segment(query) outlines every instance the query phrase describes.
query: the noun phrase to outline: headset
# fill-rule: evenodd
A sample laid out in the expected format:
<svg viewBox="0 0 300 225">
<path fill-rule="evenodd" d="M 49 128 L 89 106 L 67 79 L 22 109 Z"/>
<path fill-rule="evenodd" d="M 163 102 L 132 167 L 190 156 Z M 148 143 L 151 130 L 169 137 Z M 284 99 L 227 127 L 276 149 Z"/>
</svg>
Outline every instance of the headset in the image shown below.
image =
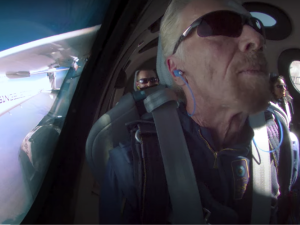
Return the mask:
<svg viewBox="0 0 300 225">
<path fill-rule="evenodd" d="M 268 151 L 260 149 L 257 144 L 254 138 L 253 139 L 254 145 L 255 143 L 256 148 L 264 152 L 270 153 L 274 152 L 278 150 L 282 144 L 283 140 L 283 126 L 278 118 L 277 113 L 281 115 L 286 121 L 288 121 L 287 117 L 283 110 L 271 102 L 269 102 L 269 106 L 267 110 L 271 112 L 275 117 L 280 129 L 280 142 L 278 146 L 271 151 Z M 183 72 L 180 70 L 174 70 L 173 73 L 175 76 L 181 78 L 184 83 L 186 84 L 191 94 L 193 100 L 194 108 L 193 106 L 193 111 L 190 115 L 188 112 L 188 114 L 190 117 L 194 115 L 196 108 L 196 103 L 194 95 L 189 85 L 183 77 L 182 78 Z"/>
<path fill-rule="evenodd" d="M 193 107 L 193 111 L 190 115 L 188 112 L 188 114 L 191 118 L 195 113 L 196 107 L 196 103 L 195 98 L 191 89 L 189 85 L 186 81 L 182 76 L 183 72 L 180 70 L 174 70 L 173 72 L 175 76 L 176 77 L 180 77 L 182 80 L 187 86 L 192 96 L 194 106 Z"/>
</svg>

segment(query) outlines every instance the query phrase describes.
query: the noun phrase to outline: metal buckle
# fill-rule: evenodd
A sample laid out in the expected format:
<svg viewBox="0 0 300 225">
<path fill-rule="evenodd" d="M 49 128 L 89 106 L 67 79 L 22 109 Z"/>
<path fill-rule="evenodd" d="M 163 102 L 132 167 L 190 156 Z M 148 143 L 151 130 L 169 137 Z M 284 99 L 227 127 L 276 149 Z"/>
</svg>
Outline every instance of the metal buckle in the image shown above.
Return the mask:
<svg viewBox="0 0 300 225">
<path fill-rule="evenodd" d="M 211 213 L 208 209 L 204 208 L 203 209 L 205 215 L 204 220 L 206 224 L 210 224 L 208 222 L 209 216 L 210 218 Z"/>
<path fill-rule="evenodd" d="M 142 143 L 141 135 L 140 134 L 140 130 L 137 130 L 135 134 L 135 139 L 140 143 Z"/>
</svg>

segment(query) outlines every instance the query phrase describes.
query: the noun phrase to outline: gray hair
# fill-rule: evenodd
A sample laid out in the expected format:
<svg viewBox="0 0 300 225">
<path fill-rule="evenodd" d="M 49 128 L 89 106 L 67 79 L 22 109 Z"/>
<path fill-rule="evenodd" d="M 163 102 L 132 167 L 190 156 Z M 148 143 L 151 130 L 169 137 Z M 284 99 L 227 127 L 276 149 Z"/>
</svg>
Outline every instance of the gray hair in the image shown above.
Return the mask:
<svg viewBox="0 0 300 225">
<path fill-rule="evenodd" d="M 177 28 L 181 26 L 180 25 L 181 13 L 186 6 L 190 3 L 197 0 L 172 0 L 165 13 L 161 23 L 160 31 L 162 50 L 165 60 L 169 56 L 173 54 L 173 50 L 178 40 L 182 33 L 182 31 Z M 180 86 L 178 86 L 173 80 L 173 84 L 170 88 L 174 90 L 177 95 L 182 102 L 186 102 L 185 94 Z M 237 11 L 241 10 L 241 0 L 220 0 L 232 8 Z M 184 53 L 182 50 L 181 46 L 179 46 L 177 52 L 178 57 L 184 60 Z"/>
<path fill-rule="evenodd" d="M 162 54 L 164 55 L 164 59 L 171 55 L 178 39 L 181 35 L 181 31 L 182 30 L 178 29 L 180 20 L 180 15 L 182 11 L 190 2 L 195 1 L 193 0 L 172 0 L 165 13 L 161 23 L 160 31 L 162 50 Z M 180 102 L 186 102 L 186 98 L 184 93 L 181 87 L 179 86 L 173 81 L 171 86 L 170 88 L 175 92 L 178 97 Z M 181 53 L 181 49 L 179 46 L 178 50 L 178 54 L 180 58 Z"/>
<path fill-rule="evenodd" d="M 195 1 L 193 0 L 172 0 L 165 13 L 161 23 L 160 33 L 161 35 L 162 48 L 165 59 L 166 58 L 171 55 L 172 55 L 173 50 L 177 41 L 181 35 L 181 31 L 178 28 L 180 20 L 180 15 L 182 11 L 190 2 Z"/>
<path fill-rule="evenodd" d="M 180 21 L 181 13 L 186 6 L 191 2 L 195 1 L 197 0 L 172 0 L 166 11 L 162 20 L 160 30 L 162 46 L 163 53 L 165 58 L 173 54 L 172 53 L 177 41 L 181 35 L 183 31 L 181 31 L 177 28 L 180 26 Z M 218 0 L 223 2 L 234 10 L 238 11 L 242 10 L 247 11 L 240 5 L 242 5 L 240 0 Z M 180 48 L 178 48 L 178 49 L 180 53 Z"/>
</svg>

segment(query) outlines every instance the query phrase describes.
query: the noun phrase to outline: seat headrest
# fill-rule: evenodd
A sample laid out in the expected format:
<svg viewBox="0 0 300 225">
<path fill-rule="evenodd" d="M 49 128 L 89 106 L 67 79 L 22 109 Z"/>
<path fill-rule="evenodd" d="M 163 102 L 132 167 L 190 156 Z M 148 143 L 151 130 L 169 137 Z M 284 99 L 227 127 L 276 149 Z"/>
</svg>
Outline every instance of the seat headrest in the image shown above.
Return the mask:
<svg viewBox="0 0 300 225">
<path fill-rule="evenodd" d="M 86 144 L 86 159 L 91 170 L 95 178 L 100 185 L 102 183 L 107 162 L 109 155 L 109 151 L 116 147 L 121 143 L 128 141 L 130 138 L 127 128 L 124 124 L 140 119 L 139 112 L 136 105 L 136 101 L 139 101 L 139 96 L 147 96 L 161 89 L 166 87 L 159 85 L 144 90 L 126 94 L 120 99 L 119 103 L 106 113 L 100 117 L 97 121 L 93 126 L 88 136 Z M 141 117 L 146 120 L 151 118 L 151 114 L 146 114 Z"/>
<path fill-rule="evenodd" d="M 173 80 L 171 75 L 165 63 L 165 58 L 163 54 L 161 42 L 161 39 L 159 35 L 158 44 L 158 48 L 156 64 L 157 72 L 160 82 L 161 85 L 164 85 L 168 87 L 171 87 L 173 83 Z"/>
<path fill-rule="evenodd" d="M 101 185 L 103 179 L 106 166 L 109 155 L 109 151 L 116 147 L 121 143 L 129 139 L 130 137 L 126 127 L 125 123 L 131 122 L 140 118 L 137 110 L 135 105 L 135 101 L 131 93 L 129 93 L 122 97 L 118 104 L 113 108 L 103 115 L 98 120 L 93 126 L 91 130 L 87 139 L 86 146 L 86 159 L 97 182 Z"/>
<path fill-rule="evenodd" d="M 86 158 L 94 176 L 100 185 L 102 183 L 107 162 L 109 155 L 109 151 L 130 138 L 129 134 L 125 125 L 125 123 L 140 119 L 140 116 L 136 106 L 136 102 L 133 96 L 138 93 L 128 93 L 127 95 L 123 96 L 117 105 L 102 116 L 93 126 L 89 134 L 86 144 Z M 165 61 L 162 53 L 160 39 L 159 40 L 159 44 L 157 58 L 157 71 L 160 81 L 160 85 L 146 89 L 142 91 L 146 96 L 165 87 L 165 85 L 170 86 L 172 85 L 172 79 L 165 65 Z M 135 85 L 137 75 L 139 71 L 136 70 L 134 80 L 134 90 L 138 91 Z"/>
</svg>

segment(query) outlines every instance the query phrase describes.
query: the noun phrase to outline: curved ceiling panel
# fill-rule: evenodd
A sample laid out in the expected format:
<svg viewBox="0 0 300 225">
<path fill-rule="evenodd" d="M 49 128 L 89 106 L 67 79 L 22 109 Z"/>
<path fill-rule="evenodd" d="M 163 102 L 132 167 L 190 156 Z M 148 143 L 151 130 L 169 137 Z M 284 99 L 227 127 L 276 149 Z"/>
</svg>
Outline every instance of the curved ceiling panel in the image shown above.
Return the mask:
<svg viewBox="0 0 300 225">
<path fill-rule="evenodd" d="M 258 2 L 248 2 L 243 4 L 243 5 L 253 16 L 257 15 L 259 19 L 266 21 L 262 21 L 264 25 L 266 24 L 265 28 L 266 32 L 266 38 L 269 40 L 281 40 L 285 39 L 292 34 L 292 26 L 291 21 L 284 11 L 283 11 L 275 6 L 269 4 Z M 276 21 L 275 25 L 273 19 Z"/>
</svg>

